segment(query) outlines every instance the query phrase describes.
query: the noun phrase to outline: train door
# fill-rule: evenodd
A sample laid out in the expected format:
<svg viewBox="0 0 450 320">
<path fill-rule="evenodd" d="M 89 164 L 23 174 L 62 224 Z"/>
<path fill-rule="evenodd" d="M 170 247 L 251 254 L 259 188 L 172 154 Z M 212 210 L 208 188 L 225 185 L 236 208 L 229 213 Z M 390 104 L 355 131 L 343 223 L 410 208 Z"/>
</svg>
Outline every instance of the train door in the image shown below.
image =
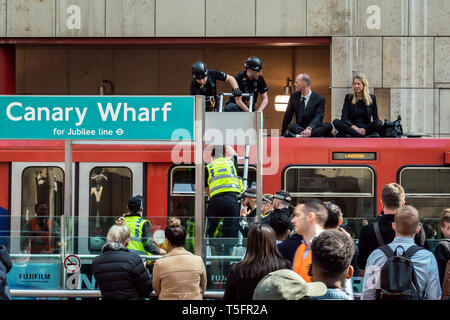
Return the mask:
<svg viewBox="0 0 450 320">
<path fill-rule="evenodd" d="M 62 275 L 61 270 L 61 245 L 63 241 L 61 230 L 62 223 L 61 218 L 64 211 L 64 163 L 48 162 L 37 163 L 29 162 L 12 162 L 11 167 L 11 195 L 9 248 L 13 263 L 13 268 L 8 274 L 8 280 L 12 289 L 59 289 Z"/>
<path fill-rule="evenodd" d="M 106 239 L 106 235 L 109 229 L 114 223 L 116 218 L 127 212 L 127 204 L 130 197 L 137 195 L 144 195 L 144 167 L 143 163 L 80 163 L 78 169 L 78 189 L 77 210 L 78 216 L 76 220 L 78 224 L 78 254 L 99 254 Z"/>
</svg>

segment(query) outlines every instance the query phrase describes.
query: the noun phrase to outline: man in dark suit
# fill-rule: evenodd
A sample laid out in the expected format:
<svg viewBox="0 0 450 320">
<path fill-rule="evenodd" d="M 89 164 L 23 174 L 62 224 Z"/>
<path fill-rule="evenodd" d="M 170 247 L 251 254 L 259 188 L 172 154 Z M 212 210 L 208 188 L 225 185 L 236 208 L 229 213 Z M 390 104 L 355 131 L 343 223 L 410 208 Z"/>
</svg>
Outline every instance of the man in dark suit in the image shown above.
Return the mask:
<svg viewBox="0 0 450 320">
<path fill-rule="evenodd" d="M 294 84 L 295 92 L 291 94 L 285 114 L 283 122 L 281 135 L 287 137 L 332 137 L 331 133 L 333 128 L 331 123 L 322 123 L 324 115 L 325 104 L 326 102 L 324 97 L 312 91 L 310 87 L 311 85 L 311 79 L 309 75 L 305 74 L 301 74 L 296 77 Z M 291 123 L 294 113 L 296 121 Z"/>
</svg>

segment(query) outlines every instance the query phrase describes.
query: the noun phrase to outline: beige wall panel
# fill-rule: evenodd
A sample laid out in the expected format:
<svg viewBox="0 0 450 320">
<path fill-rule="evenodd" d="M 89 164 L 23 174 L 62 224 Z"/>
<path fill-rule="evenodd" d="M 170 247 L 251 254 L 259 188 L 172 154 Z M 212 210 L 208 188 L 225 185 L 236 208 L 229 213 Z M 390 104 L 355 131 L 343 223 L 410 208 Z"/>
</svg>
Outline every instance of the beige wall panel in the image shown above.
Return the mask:
<svg viewBox="0 0 450 320">
<path fill-rule="evenodd" d="M 106 37 L 154 37 L 155 29 L 154 25 L 155 13 L 155 0 L 106 0 Z"/>
<path fill-rule="evenodd" d="M 347 36 L 356 35 L 357 29 L 357 0 L 307 0 L 307 36 Z"/>
<path fill-rule="evenodd" d="M 7 1 L 5 0 L 0 0 L 0 37 L 6 37 L 7 24 L 7 18 L 6 20 L 7 14 Z"/>
<path fill-rule="evenodd" d="M 358 26 L 358 35 L 371 35 L 380 36 L 384 35 L 389 36 L 408 36 L 408 0 L 359 0 L 358 7 L 358 17 L 359 21 Z M 377 6 L 374 8 L 371 6 Z M 379 21 L 379 27 L 377 24 Z"/>
<path fill-rule="evenodd" d="M 445 135 L 446 137 L 450 137 L 450 89 L 440 89 L 439 92 L 439 115 L 436 120 L 437 120 L 437 127 L 441 135 Z"/>
<path fill-rule="evenodd" d="M 225 1 L 221 0 L 206 0 L 206 36 L 255 36 L 255 0 L 229 0 Z"/>
<path fill-rule="evenodd" d="M 444 38 L 436 38 L 435 41 L 435 77 L 434 81 L 440 83 L 450 83 L 450 37 Z"/>
<path fill-rule="evenodd" d="M 342 108 L 344 103 L 345 95 L 352 92 L 351 88 L 332 88 L 332 102 L 331 119 L 333 120 L 337 119 L 341 119 Z"/>
<path fill-rule="evenodd" d="M 133 95 L 156 95 L 158 86 L 158 58 L 158 49 L 150 49 L 138 48 L 136 49 L 114 49 L 114 82 L 116 94 Z"/>
<path fill-rule="evenodd" d="M 433 66 L 434 54 L 433 50 L 434 42 L 434 38 L 417 38 L 413 37 L 411 38 L 387 37 L 383 39 L 383 86 L 394 88 L 433 88 L 434 70 Z"/>
<path fill-rule="evenodd" d="M 330 122 L 331 118 L 332 98 L 330 86 L 330 48 L 295 48 L 295 59 L 294 66 L 295 64 L 294 80 L 297 75 L 301 73 L 306 73 L 310 75 L 312 82 L 311 86 L 312 90 L 321 95 L 326 99 L 324 122 Z"/>
<path fill-rule="evenodd" d="M 435 112 L 434 97 L 434 89 L 391 89 L 390 118 L 392 120 L 396 119 L 399 114 L 402 119 L 402 125 L 404 132 L 419 132 L 429 134 L 435 134 L 434 119 Z"/>
<path fill-rule="evenodd" d="M 332 40 L 332 87 L 352 87 L 352 81 L 353 71 L 359 71 L 363 72 L 367 75 L 370 87 L 382 87 L 382 54 L 383 50 L 381 37 L 334 37 Z"/>
<path fill-rule="evenodd" d="M 276 1 L 270 0 L 256 0 L 256 36 L 306 36 L 306 0 L 280 0 Z"/>
<path fill-rule="evenodd" d="M 390 119 L 390 89 L 382 88 L 377 88 L 374 90 L 374 94 L 376 97 L 377 106 L 379 119 L 384 123 L 385 118 L 392 121 L 397 119 Z"/>
<path fill-rule="evenodd" d="M 57 0 L 57 12 L 56 21 L 57 25 L 56 32 L 56 37 L 101 37 L 105 36 L 105 1 L 77 0 Z M 79 26 L 77 26 L 74 18 L 79 14 L 80 19 Z M 77 6 L 79 11 L 76 11 L 70 8 L 72 5 Z"/>
<path fill-rule="evenodd" d="M 63 48 L 30 48 L 23 52 L 24 56 L 23 59 L 24 65 L 22 68 L 26 71 L 22 74 L 23 78 L 24 90 L 27 94 L 40 94 L 44 95 L 59 94 L 68 94 L 68 74 L 69 70 L 68 65 L 68 56 L 67 49 Z"/>
<path fill-rule="evenodd" d="M 99 94 L 99 88 L 102 78 L 108 80 L 113 80 L 113 49 L 99 49 L 81 48 L 79 49 L 70 49 L 69 54 L 69 59 L 70 63 L 69 68 L 69 88 L 70 94 L 87 94 L 94 95 Z M 109 93 L 108 89 L 105 93 Z"/>
<path fill-rule="evenodd" d="M 192 71 L 191 67 L 193 62 L 203 59 L 202 49 L 184 49 L 180 51 L 180 49 L 158 49 L 158 56 L 159 65 L 158 78 L 159 79 L 158 86 L 158 95 L 189 95 L 189 86 L 192 79 Z"/>
<path fill-rule="evenodd" d="M 448 0 L 410 0 L 410 4 L 409 33 L 412 36 L 450 36 L 450 6 Z"/>
<path fill-rule="evenodd" d="M 187 1 L 171 0 L 156 0 L 156 37 L 173 36 L 205 36 L 205 0 L 191 0 Z"/>
<path fill-rule="evenodd" d="M 13 1 L 9 0 L 7 6 L 7 37 L 55 37 L 55 0 L 15 0 Z"/>
</svg>

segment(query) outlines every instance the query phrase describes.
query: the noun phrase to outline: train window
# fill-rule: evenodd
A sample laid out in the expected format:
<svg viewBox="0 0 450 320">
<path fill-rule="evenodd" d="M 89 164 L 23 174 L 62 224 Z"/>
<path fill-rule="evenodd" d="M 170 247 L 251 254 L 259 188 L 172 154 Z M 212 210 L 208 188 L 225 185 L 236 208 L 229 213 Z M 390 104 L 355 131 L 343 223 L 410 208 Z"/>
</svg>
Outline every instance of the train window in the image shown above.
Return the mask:
<svg viewBox="0 0 450 320">
<path fill-rule="evenodd" d="M 89 247 L 89 251 L 100 251 L 102 245 L 104 241 L 109 228 L 113 225 L 116 218 L 127 212 L 127 203 L 132 194 L 132 173 L 130 169 L 125 167 L 96 167 L 91 170 L 89 175 L 90 179 L 89 186 L 89 236 L 90 240 Z"/>
<path fill-rule="evenodd" d="M 64 174 L 62 169 L 58 167 L 28 167 L 22 173 L 21 228 L 22 231 L 20 244 L 22 252 L 28 252 L 32 254 L 58 254 L 60 251 L 60 218 L 63 213 Z"/>
<path fill-rule="evenodd" d="M 304 201 L 309 198 L 319 198 L 324 201 L 331 201 L 339 206 L 347 218 L 369 218 L 375 216 L 374 171 L 368 167 L 304 167 L 294 166 L 286 169 L 284 175 L 284 188 L 291 193 L 295 203 L 299 203 Z"/>
<path fill-rule="evenodd" d="M 446 167 L 410 167 L 401 169 L 399 177 L 400 179 L 400 183 L 405 191 L 406 199 L 406 203 L 412 205 L 418 209 L 422 218 L 438 218 L 443 208 L 447 208 L 450 207 L 450 168 Z"/>
<path fill-rule="evenodd" d="M 170 181 L 169 212 L 169 216 L 184 217 L 194 217 L 195 199 L 195 166 L 177 166 L 171 169 L 170 175 Z M 249 167 L 248 176 L 249 185 L 255 188 L 256 182 L 256 169 L 253 167 Z M 243 172 L 243 166 L 239 165 L 238 168 L 238 173 L 242 178 Z"/>
</svg>

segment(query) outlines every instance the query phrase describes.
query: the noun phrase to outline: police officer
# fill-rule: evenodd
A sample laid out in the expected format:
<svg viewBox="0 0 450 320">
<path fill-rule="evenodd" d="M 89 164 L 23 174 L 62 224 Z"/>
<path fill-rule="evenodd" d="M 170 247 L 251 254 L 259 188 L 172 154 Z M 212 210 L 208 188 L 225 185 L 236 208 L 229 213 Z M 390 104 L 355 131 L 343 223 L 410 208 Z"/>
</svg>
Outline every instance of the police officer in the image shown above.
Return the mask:
<svg viewBox="0 0 450 320">
<path fill-rule="evenodd" d="M 272 203 L 273 211 L 270 212 L 270 215 L 275 215 L 279 214 L 286 215 L 291 221 L 291 213 L 289 208 L 292 200 L 290 193 L 285 190 L 279 190 L 273 195 L 273 199 Z M 292 232 L 293 231 L 293 227 L 291 222 L 288 229 Z"/>
<path fill-rule="evenodd" d="M 245 69 L 235 76 L 237 82 L 242 93 L 253 93 L 253 111 L 255 111 L 256 101 L 257 103 L 258 94 L 261 94 L 262 100 L 260 105 L 257 111 L 263 112 L 268 103 L 268 87 L 262 75 L 262 71 L 263 67 L 262 62 L 258 57 L 252 56 L 247 59 L 244 65 Z M 230 112 L 241 111 L 249 112 L 249 97 L 242 98 L 243 104 L 239 103 L 233 96 L 228 100 L 224 110 Z"/>
<path fill-rule="evenodd" d="M 193 63 L 192 68 L 192 73 L 193 79 L 190 86 L 190 95 L 201 95 L 205 96 L 206 104 L 206 111 L 217 111 L 219 107 L 218 105 L 219 101 L 217 94 L 216 80 L 224 81 L 230 85 L 233 90 L 232 92 L 235 99 L 238 103 L 242 103 L 241 98 L 241 91 L 235 78 L 219 70 L 208 70 L 204 62 L 198 61 Z"/>
<path fill-rule="evenodd" d="M 225 146 L 216 146 L 212 151 L 213 160 L 206 166 L 207 187 L 210 197 L 209 204 L 206 213 L 208 220 L 208 224 L 207 235 L 211 237 L 218 236 L 218 226 L 222 221 L 220 236 L 225 237 L 237 237 L 238 231 L 238 221 L 240 209 L 237 197 L 243 190 L 243 184 L 237 173 L 237 157 L 234 161 L 225 157 Z"/>
<path fill-rule="evenodd" d="M 163 255 L 167 253 L 165 250 L 156 246 L 152 239 L 152 231 L 150 221 L 142 218 L 142 214 L 144 206 L 144 200 L 142 196 L 138 195 L 129 199 L 128 206 L 129 213 L 124 215 L 125 221 L 131 232 L 131 238 L 128 247 L 127 247 L 129 251 L 134 252 L 140 255 L 148 255 L 159 254 Z"/>
</svg>

